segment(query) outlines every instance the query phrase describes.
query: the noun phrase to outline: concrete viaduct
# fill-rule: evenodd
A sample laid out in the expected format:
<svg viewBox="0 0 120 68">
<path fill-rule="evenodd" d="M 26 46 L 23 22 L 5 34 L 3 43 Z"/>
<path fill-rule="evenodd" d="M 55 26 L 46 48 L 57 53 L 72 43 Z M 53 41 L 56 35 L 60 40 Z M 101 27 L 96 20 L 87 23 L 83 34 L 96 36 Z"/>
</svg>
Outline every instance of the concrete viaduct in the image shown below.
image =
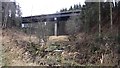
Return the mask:
<svg viewBox="0 0 120 68">
<path fill-rule="evenodd" d="M 26 26 L 31 23 L 44 22 L 45 24 L 46 22 L 50 21 L 50 22 L 53 22 L 54 23 L 54 26 L 53 27 L 54 27 L 54 34 L 55 36 L 60 35 L 60 32 L 58 30 L 60 26 L 62 26 L 62 28 L 63 28 L 63 25 L 60 25 L 60 24 L 65 24 L 65 23 L 60 23 L 60 21 L 67 21 L 71 16 L 79 16 L 81 11 L 81 10 L 74 10 L 74 11 L 65 11 L 65 12 L 54 13 L 54 14 L 46 14 L 46 15 L 36 15 L 36 16 L 28 16 L 28 17 L 24 17 L 22 18 L 22 26 L 24 29 L 25 27 L 29 27 L 29 26 Z M 62 30 L 63 30 L 63 29 Z"/>
</svg>

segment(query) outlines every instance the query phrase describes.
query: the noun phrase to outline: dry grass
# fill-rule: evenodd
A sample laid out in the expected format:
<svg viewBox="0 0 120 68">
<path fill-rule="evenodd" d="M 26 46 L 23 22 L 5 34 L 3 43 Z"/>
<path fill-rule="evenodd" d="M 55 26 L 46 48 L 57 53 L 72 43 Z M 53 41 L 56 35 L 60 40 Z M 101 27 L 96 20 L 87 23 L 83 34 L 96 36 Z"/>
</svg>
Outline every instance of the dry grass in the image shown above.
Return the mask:
<svg viewBox="0 0 120 68">
<path fill-rule="evenodd" d="M 27 59 L 26 61 L 24 57 L 28 57 L 24 55 L 24 51 L 26 51 L 24 49 L 19 47 L 19 45 L 21 45 L 26 46 L 23 44 L 17 44 L 21 41 L 23 41 L 30 42 L 30 39 L 33 39 L 31 40 L 33 43 L 36 39 L 37 40 L 35 36 L 33 36 L 30 38 L 29 36 L 22 32 L 15 29 L 6 29 L 1 31 L 3 32 L 2 35 L 3 36 L 0 36 L 2 38 L 1 42 L 2 41 L 1 43 L 5 46 L 2 47 L 4 48 L 3 51 L 4 59 L 3 57 L 4 65 L 9 66 L 7 65 L 12 66 L 33 66 L 38 65 L 36 63 L 28 62 L 27 63 Z"/>
</svg>

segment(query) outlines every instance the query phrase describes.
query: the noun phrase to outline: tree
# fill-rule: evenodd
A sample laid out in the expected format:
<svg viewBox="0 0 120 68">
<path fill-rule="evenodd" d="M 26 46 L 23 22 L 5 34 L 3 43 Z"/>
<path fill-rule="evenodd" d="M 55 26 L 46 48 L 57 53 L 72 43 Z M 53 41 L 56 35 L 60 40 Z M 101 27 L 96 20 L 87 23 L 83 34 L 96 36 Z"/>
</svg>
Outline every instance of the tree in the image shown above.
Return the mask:
<svg viewBox="0 0 120 68">
<path fill-rule="evenodd" d="M 67 34 L 74 34 L 80 31 L 82 27 L 82 25 L 81 27 L 82 23 L 80 19 L 80 16 L 74 16 L 72 17 L 67 21 L 65 27 L 66 25 L 66 30 Z"/>
<path fill-rule="evenodd" d="M 99 1 L 99 37 L 101 37 L 101 3 Z"/>
<path fill-rule="evenodd" d="M 21 24 L 21 14 L 20 7 L 17 7 L 16 2 L 3 2 L 2 5 L 3 3 L 2 7 L 3 5 L 3 12 L 4 10 L 3 15 L 3 24 L 2 22 L 3 26 L 4 27 L 7 28 L 5 27 L 10 27 L 17 26 L 17 27 L 21 25 L 20 22 Z M 17 11 L 19 12 L 16 12 Z"/>
<path fill-rule="evenodd" d="M 70 6 L 69 11 L 72 10 L 74 9 L 72 8 L 74 7 Z"/>
<path fill-rule="evenodd" d="M 3 20 L 2 23 L 3 28 L 7 26 L 7 24 L 9 12 L 8 7 L 9 9 L 9 3 L 2 2 L 3 11 L 4 11 L 2 14 L 3 19 L 2 17 Z"/>
<path fill-rule="evenodd" d="M 80 9 L 79 8 L 79 7 L 76 3 L 74 6 L 74 10 Z"/>
<path fill-rule="evenodd" d="M 59 11 L 61 12 L 68 11 L 67 8 L 64 8 Z"/>
<path fill-rule="evenodd" d="M 17 27 L 21 26 L 22 21 L 22 17 L 21 14 L 22 16 L 21 7 L 18 5 L 20 4 L 16 5 L 16 16 L 15 23 L 16 21 L 16 26 L 19 26 Z"/>
<path fill-rule="evenodd" d="M 110 20 L 111 28 L 111 32 L 112 34 L 113 27 L 113 23 L 112 18 L 113 20 L 112 15 L 112 8 L 113 6 L 111 2 L 110 3 Z"/>
<path fill-rule="evenodd" d="M 67 8 L 64 8 L 59 11 L 61 12 L 74 10 L 81 10 L 81 4 L 74 4 L 74 6 L 70 6 L 70 9 L 69 7 L 67 11 Z"/>
<path fill-rule="evenodd" d="M 85 5 L 83 6 L 81 10 L 82 10 L 81 14 L 81 18 L 83 23 L 85 32 L 88 32 L 86 33 L 90 32 L 91 28 L 97 24 L 98 24 L 99 18 L 99 5 L 98 4 L 100 3 L 96 2 L 85 2 Z"/>
<path fill-rule="evenodd" d="M 0 0 L 0 29 L 2 25 L 2 2 Z"/>
</svg>

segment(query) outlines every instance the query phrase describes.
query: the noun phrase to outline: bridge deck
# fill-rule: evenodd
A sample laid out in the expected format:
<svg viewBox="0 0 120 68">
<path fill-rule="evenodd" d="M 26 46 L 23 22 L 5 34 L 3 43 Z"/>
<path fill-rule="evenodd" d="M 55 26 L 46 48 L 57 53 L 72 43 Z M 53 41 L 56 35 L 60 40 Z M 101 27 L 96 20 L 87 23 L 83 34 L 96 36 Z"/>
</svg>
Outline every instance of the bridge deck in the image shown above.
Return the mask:
<svg viewBox="0 0 120 68">
<path fill-rule="evenodd" d="M 76 11 L 71 11 L 61 12 L 53 14 L 42 15 L 30 16 L 21 18 L 23 19 L 23 23 L 29 22 L 27 23 L 33 22 L 37 22 L 42 20 L 43 19 L 49 19 L 60 18 L 65 17 L 63 18 L 67 17 L 66 18 L 68 17 L 80 15 L 81 10 L 74 10 Z M 53 19 L 52 21 L 54 21 Z"/>
</svg>

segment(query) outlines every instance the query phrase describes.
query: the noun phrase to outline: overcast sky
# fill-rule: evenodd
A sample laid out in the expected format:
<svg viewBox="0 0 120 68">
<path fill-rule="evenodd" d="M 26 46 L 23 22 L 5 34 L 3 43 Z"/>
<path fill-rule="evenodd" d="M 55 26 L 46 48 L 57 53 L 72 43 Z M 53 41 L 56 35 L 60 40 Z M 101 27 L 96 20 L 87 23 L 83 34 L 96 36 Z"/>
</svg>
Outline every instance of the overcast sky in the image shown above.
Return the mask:
<svg viewBox="0 0 120 68">
<path fill-rule="evenodd" d="M 56 13 L 54 12 L 58 11 L 63 8 L 68 8 L 72 5 L 77 4 L 81 3 L 79 4 L 84 4 L 84 0 L 16 0 L 16 2 L 18 2 L 20 4 L 23 15 L 21 16 L 29 16 L 34 15 L 47 14 Z"/>
</svg>

